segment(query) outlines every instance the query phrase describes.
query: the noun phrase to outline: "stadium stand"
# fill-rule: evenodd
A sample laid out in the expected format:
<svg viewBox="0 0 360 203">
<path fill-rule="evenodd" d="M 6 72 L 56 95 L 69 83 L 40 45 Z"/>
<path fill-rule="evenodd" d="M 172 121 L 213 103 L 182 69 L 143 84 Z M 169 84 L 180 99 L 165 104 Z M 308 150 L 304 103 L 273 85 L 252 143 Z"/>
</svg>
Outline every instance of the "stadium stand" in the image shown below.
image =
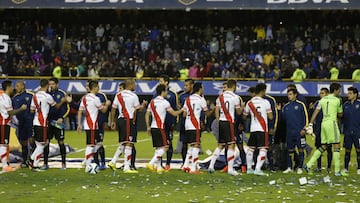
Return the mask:
<svg viewBox="0 0 360 203">
<path fill-rule="evenodd" d="M 280 80 L 284 78 L 291 78 L 296 69 L 301 69 L 306 75 L 306 79 L 354 79 L 353 72 L 358 68 L 359 58 L 360 27 L 353 19 L 358 19 L 360 11 L 287 11 L 281 12 L 253 11 L 236 12 L 232 11 L 144 11 L 140 12 L 112 10 L 83 11 L 79 10 L 2 10 L 0 14 L 0 34 L 10 35 L 8 54 L 0 54 L 0 71 L 2 75 L 33 76 L 78 77 L 82 76 L 96 78 L 108 76 L 121 77 L 135 76 L 138 78 L 149 77 L 153 78 L 165 74 L 181 79 L 189 77 L 204 78 L 247 78 L 273 80 Z M 147 16 L 153 16 L 150 20 Z M 101 15 L 101 19 L 96 18 Z"/>
</svg>

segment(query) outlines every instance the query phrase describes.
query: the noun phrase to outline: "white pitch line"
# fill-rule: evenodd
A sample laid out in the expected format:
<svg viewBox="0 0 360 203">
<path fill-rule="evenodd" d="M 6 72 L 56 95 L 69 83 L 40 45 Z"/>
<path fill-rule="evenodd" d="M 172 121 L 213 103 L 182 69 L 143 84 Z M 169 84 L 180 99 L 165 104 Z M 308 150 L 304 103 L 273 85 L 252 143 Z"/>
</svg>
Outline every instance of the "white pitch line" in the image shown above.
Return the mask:
<svg viewBox="0 0 360 203">
<path fill-rule="evenodd" d="M 145 138 L 147 139 L 138 140 L 137 143 L 144 142 L 151 140 L 150 138 Z M 71 153 L 76 153 L 85 151 L 86 149 L 87 148 L 83 148 L 78 150 L 77 150 L 74 152 Z M 119 146 L 119 144 L 115 144 L 113 145 L 104 145 L 104 148 L 108 147 L 112 147 Z"/>
</svg>

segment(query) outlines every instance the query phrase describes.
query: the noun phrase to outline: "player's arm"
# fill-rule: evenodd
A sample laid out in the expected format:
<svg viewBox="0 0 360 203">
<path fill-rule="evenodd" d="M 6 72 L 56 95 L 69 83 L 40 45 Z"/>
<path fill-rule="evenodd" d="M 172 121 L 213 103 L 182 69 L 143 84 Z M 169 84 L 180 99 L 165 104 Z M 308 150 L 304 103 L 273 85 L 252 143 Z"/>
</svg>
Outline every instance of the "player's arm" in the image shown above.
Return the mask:
<svg viewBox="0 0 360 203">
<path fill-rule="evenodd" d="M 272 110 L 271 112 L 267 112 L 267 116 L 269 120 L 273 120 L 274 117 L 273 116 Z"/>
<path fill-rule="evenodd" d="M 175 117 L 181 114 L 182 112 L 183 114 L 183 109 L 177 110 L 173 110 L 172 108 L 168 108 L 167 111 L 169 113 L 173 116 Z"/>
<path fill-rule="evenodd" d="M 151 113 L 148 109 L 145 114 L 145 121 L 148 134 L 150 137 L 151 133 L 150 120 Z"/>
<path fill-rule="evenodd" d="M 211 116 L 215 111 L 216 113 L 216 106 L 212 103 L 211 102 L 210 107 L 206 112 L 205 110 L 205 114 L 207 117 Z"/>
<path fill-rule="evenodd" d="M 23 104 L 20 108 L 16 109 L 12 109 L 12 108 L 11 106 L 11 110 L 8 111 L 8 114 L 11 116 L 15 115 L 27 109 L 27 105 Z"/>
<path fill-rule="evenodd" d="M 80 134 L 82 130 L 82 119 L 83 111 L 80 106 L 80 109 L 78 111 L 78 125 L 77 132 Z"/>
<path fill-rule="evenodd" d="M 112 107 L 110 115 L 111 125 L 111 129 L 113 129 L 113 131 L 116 127 L 115 115 L 116 113 L 117 108 L 114 108 L 114 106 L 112 106 L 113 108 Z"/>
<path fill-rule="evenodd" d="M 245 106 L 244 105 L 242 98 L 240 96 L 238 97 L 239 99 L 239 103 L 237 104 L 238 106 L 239 107 L 234 109 L 236 109 L 236 113 L 237 115 L 241 115 L 243 111 Z"/>
</svg>

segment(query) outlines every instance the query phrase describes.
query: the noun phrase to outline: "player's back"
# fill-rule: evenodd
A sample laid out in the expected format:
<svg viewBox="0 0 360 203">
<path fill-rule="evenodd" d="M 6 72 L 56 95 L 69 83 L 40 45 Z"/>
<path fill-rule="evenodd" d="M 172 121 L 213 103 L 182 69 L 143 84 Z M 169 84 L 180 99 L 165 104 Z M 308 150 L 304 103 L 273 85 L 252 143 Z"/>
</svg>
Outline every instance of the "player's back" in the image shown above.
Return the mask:
<svg viewBox="0 0 360 203">
<path fill-rule="evenodd" d="M 337 115 L 338 113 L 342 113 L 342 110 L 340 98 L 337 97 L 332 94 L 331 94 L 324 97 L 319 101 L 323 114 L 323 122 L 332 121 L 337 121 Z"/>
</svg>

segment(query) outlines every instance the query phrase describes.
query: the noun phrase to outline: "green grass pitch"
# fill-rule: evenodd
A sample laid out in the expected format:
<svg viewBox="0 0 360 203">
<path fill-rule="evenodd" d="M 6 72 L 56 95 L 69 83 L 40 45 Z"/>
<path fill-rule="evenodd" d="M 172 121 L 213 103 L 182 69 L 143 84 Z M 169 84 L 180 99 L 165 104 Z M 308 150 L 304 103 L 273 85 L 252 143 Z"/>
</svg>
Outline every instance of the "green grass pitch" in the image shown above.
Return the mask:
<svg viewBox="0 0 360 203">
<path fill-rule="evenodd" d="M 266 177 L 259 177 L 247 174 L 237 177 L 232 177 L 219 172 L 212 174 L 191 175 L 175 170 L 162 174 L 158 174 L 139 168 L 139 174 L 123 174 L 119 169 L 116 175 L 110 170 L 101 171 L 95 175 L 84 173 L 84 169 L 68 169 L 64 172 L 57 169 L 51 169 L 47 171 L 34 173 L 27 169 L 20 169 L 15 172 L 0 174 L 0 202 L 274 202 L 360 202 L 360 187 L 359 182 L 360 176 L 356 174 L 354 163 L 349 177 L 334 177 L 331 173 L 330 178 L 331 182 L 324 183 L 323 178 L 327 176 L 326 172 L 312 175 L 283 174 L 279 171 Z M 80 150 L 85 147 L 85 133 L 79 135 L 75 132 L 66 132 L 66 142 L 80 151 L 69 155 L 68 157 L 77 158 L 83 158 L 84 152 Z M 151 145 L 151 140 L 143 131 L 139 136 L 137 145 L 138 158 L 149 158 L 154 154 Z M 105 142 L 107 157 L 111 157 L 117 146 L 116 142 L 117 137 L 115 132 L 106 132 Z M 202 140 L 204 151 L 208 149 L 213 150 L 216 145 L 212 135 L 204 132 Z M 309 184 L 301 186 L 298 179 L 302 177 L 307 177 Z M 356 158 L 352 155 L 353 164 Z M 180 154 L 173 157 L 180 158 Z M 202 159 L 208 155 L 202 155 Z"/>
</svg>

